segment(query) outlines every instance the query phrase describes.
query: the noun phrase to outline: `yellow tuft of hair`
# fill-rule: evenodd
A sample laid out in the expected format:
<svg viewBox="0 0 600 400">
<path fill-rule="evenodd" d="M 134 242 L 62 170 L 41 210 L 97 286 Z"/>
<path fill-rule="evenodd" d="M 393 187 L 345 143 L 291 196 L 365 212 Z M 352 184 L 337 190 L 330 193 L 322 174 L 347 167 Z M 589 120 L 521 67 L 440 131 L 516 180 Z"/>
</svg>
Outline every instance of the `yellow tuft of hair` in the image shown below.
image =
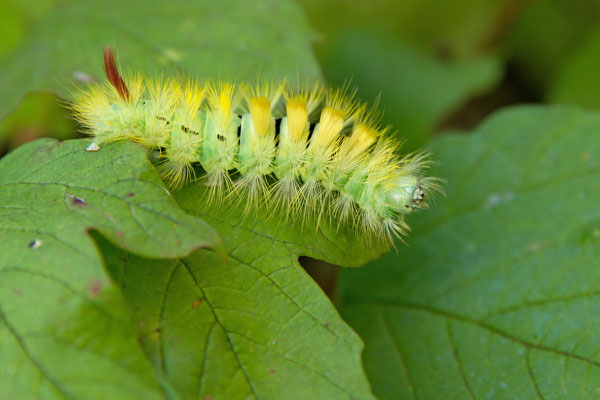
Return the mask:
<svg viewBox="0 0 600 400">
<path fill-rule="evenodd" d="M 375 146 L 371 154 L 367 163 L 368 177 L 368 183 L 374 186 L 377 185 L 387 183 L 393 184 L 398 172 L 400 169 L 396 161 L 399 144 L 390 137 L 382 136 Z"/>
<path fill-rule="evenodd" d="M 143 100 L 146 89 L 145 88 L 145 83 L 147 80 L 140 73 L 135 73 L 125 78 L 130 95 L 130 100 L 128 101 L 132 104 L 136 104 Z"/>
<path fill-rule="evenodd" d="M 287 101 L 286 108 L 288 130 L 290 139 L 294 142 L 304 141 L 308 137 L 309 131 L 308 117 L 309 113 L 305 98 L 298 96 L 294 96 Z"/>
<path fill-rule="evenodd" d="M 274 132 L 275 127 L 270 109 L 271 103 L 267 98 L 261 96 L 257 97 L 253 97 L 249 99 L 249 108 L 255 135 L 260 138 L 265 137 Z"/>
<path fill-rule="evenodd" d="M 284 96 L 286 104 L 295 99 L 295 100 L 304 104 L 308 112 L 308 117 L 309 121 L 317 120 L 318 115 L 317 111 L 322 103 L 325 95 L 325 88 L 321 83 L 316 83 L 311 86 L 307 84 L 301 84 L 298 82 L 295 87 L 287 87 L 284 93 Z"/>
<path fill-rule="evenodd" d="M 318 125 L 315 129 L 314 138 L 311 144 L 314 143 L 314 146 L 318 146 L 322 148 L 327 148 L 336 140 L 344 127 L 345 115 L 343 111 L 330 107 L 325 107 L 322 112 L 320 120 Z"/>
<path fill-rule="evenodd" d="M 361 156 L 365 155 L 367 151 L 377 140 L 381 133 L 361 123 L 356 126 L 348 139 L 344 143 L 343 148 L 346 158 L 351 162 L 360 159 Z"/>
<path fill-rule="evenodd" d="M 182 86 L 178 104 L 181 109 L 183 114 L 182 116 L 185 120 L 192 121 L 194 120 L 200 111 L 200 107 L 204 100 L 207 90 L 196 81 L 189 79 Z"/>
<path fill-rule="evenodd" d="M 363 115 L 366 108 L 355 100 L 356 94 L 356 89 L 350 90 L 348 85 L 343 85 L 345 86 L 328 91 L 325 96 L 325 107 L 330 107 L 339 110 L 343 113 L 345 121 L 345 126 L 353 123 Z"/>
<path fill-rule="evenodd" d="M 331 90 L 325 95 L 325 105 L 321 113 L 319 121 L 313 133 L 313 137 L 310 147 L 312 147 L 314 152 L 318 152 L 317 148 L 325 149 L 325 156 L 330 156 L 340 142 L 340 136 L 345 127 L 350 125 L 363 114 L 364 110 L 354 99 L 356 91 L 349 92 L 348 87 L 344 87 Z"/>
<path fill-rule="evenodd" d="M 224 81 L 218 81 L 214 83 L 208 83 L 207 94 L 208 109 L 214 113 L 217 125 L 220 130 L 223 131 L 227 130 L 232 119 L 240 106 L 241 100 L 240 92 L 236 90 L 236 84 Z"/>
</svg>

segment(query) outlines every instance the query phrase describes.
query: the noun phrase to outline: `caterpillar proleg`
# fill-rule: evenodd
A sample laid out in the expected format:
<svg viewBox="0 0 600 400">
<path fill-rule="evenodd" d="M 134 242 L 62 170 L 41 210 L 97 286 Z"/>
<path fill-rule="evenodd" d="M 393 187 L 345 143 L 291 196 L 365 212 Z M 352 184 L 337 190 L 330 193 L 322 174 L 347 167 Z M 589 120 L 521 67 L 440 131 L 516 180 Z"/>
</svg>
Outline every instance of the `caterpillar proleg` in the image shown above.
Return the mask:
<svg viewBox="0 0 600 400">
<path fill-rule="evenodd" d="M 163 78 L 154 79 L 134 74 L 121 77 L 111 48 L 104 50 L 104 65 L 108 82 L 92 84 L 76 91 L 72 108 L 77 119 L 93 137 L 92 150 L 97 151 L 104 143 L 122 140 L 135 141 L 150 149 L 160 149 L 162 160 L 158 167 L 164 180 L 170 189 L 176 189 L 188 182 L 200 179 L 210 188 L 211 200 L 243 196 L 248 211 L 255 207 L 273 207 L 284 210 L 290 221 L 301 219 L 303 215 L 309 214 L 338 225 L 352 223 L 357 231 L 379 240 L 391 240 L 409 230 L 403 218 L 415 210 L 427 207 L 427 200 L 434 191 L 440 191 L 439 179 L 423 175 L 430 162 L 427 152 L 398 156 L 400 142 L 392 135 L 389 127 L 382 127 L 377 112 L 355 99 L 355 94 L 346 88 L 328 89 L 319 84 L 312 86 L 290 85 L 285 82 L 273 82 L 251 85 L 224 81 Z M 203 176 L 195 176 L 199 166 Z"/>
</svg>

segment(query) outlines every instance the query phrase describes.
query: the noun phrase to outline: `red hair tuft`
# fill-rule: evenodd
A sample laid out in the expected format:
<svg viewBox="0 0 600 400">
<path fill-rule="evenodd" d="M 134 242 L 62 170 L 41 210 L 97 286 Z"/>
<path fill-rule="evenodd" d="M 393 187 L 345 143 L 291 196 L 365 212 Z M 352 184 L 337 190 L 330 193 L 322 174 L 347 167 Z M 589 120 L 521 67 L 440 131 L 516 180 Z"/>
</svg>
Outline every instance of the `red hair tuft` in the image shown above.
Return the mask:
<svg viewBox="0 0 600 400">
<path fill-rule="evenodd" d="M 108 46 L 104 46 L 104 67 L 105 73 L 108 79 L 117 91 L 120 97 L 125 101 L 129 101 L 131 97 L 128 89 L 118 70 L 113 50 Z"/>
</svg>

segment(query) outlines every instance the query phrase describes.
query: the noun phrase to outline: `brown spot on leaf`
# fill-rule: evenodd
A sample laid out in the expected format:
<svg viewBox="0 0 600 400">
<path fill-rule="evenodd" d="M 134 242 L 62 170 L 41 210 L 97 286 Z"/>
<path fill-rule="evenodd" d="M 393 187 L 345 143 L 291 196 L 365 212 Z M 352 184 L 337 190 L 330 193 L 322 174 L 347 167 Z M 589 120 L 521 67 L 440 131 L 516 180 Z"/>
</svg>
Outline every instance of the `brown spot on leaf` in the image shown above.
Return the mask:
<svg viewBox="0 0 600 400">
<path fill-rule="evenodd" d="M 274 374 L 276 371 L 274 369 L 270 369 L 267 371 L 271 374 Z"/>
<path fill-rule="evenodd" d="M 198 308 L 200 306 L 201 302 L 198 300 L 194 300 L 193 304 L 193 308 Z"/>
<path fill-rule="evenodd" d="M 12 293 L 18 296 L 21 296 L 22 295 L 22 291 L 19 289 L 14 289 L 13 288 Z"/>
<path fill-rule="evenodd" d="M 135 193 L 131 192 L 128 193 L 124 196 L 127 198 L 129 198 L 135 196 Z"/>
<path fill-rule="evenodd" d="M 73 197 L 72 202 L 73 205 L 82 206 L 84 206 L 88 204 L 81 198 L 77 197 Z"/>
<path fill-rule="evenodd" d="M 91 279 L 88 292 L 91 296 L 96 297 L 99 295 L 102 290 L 103 286 L 102 282 L 99 280 L 95 278 Z"/>
<path fill-rule="evenodd" d="M 120 231 L 117 231 L 116 234 L 119 238 L 123 238 L 124 237 L 124 233 Z"/>
<path fill-rule="evenodd" d="M 84 199 L 67 193 L 66 196 L 71 198 L 71 204 L 75 206 L 80 206 L 82 207 L 87 205 L 87 204 Z"/>
</svg>

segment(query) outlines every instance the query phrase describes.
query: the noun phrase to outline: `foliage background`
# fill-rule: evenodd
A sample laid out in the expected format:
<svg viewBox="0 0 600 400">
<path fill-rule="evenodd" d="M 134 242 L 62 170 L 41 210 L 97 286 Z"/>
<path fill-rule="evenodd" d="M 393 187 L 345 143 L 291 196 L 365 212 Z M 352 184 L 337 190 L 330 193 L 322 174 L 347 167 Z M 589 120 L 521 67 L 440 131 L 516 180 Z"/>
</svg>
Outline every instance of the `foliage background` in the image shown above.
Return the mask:
<svg viewBox="0 0 600 400">
<path fill-rule="evenodd" d="M 405 149 L 431 148 L 436 162 L 432 173 L 447 179 L 447 196 L 438 198 L 433 209 L 411 218 L 412 232 L 406 244 L 359 269 L 337 269 L 334 265 L 357 266 L 378 257 L 382 250 L 355 245 L 348 232 L 322 232 L 316 237 L 263 222 L 255 226 L 202 206 L 199 188 L 189 187 L 169 198 L 143 152 L 134 146 L 114 146 L 93 162 L 81 155 L 82 141 L 35 141 L 0 159 L 0 274 L 0 393 L 2 398 L 216 398 L 543 399 L 591 399 L 600 398 L 600 316 L 597 304 L 600 291 L 600 113 L 600 3 L 593 0 L 342 1 L 338 0 L 187 2 L 132 1 L 78 2 L 55 0 L 28 2 L 3 0 L 0 4 L 0 145 L 4 154 L 40 136 L 65 140 L 80 136 L 61 102 L 68 101 L 70 86 L 102 77 L 100 49 L 106 43 L 116 46 L 121 64 L 129 69 L 253 80 L 260 76 L 319 79 L 336 86 L 351 78 L 363 100 L 380 100 L 385 119 L 406 139 Z M 20 249 L 42 235 L 58 237 L 56 249 L 45 237 L 39 254 Z M 110 225 L 103 210 L 112 210 L 122 226 Z M 235 259 L 227 263 L 212 252 L 198 247 L 210 247 Z M 298 256 L 317 283 L 297 264 Z M 81 208 L 75 197 L 95 207 Z"/>
</svg>

